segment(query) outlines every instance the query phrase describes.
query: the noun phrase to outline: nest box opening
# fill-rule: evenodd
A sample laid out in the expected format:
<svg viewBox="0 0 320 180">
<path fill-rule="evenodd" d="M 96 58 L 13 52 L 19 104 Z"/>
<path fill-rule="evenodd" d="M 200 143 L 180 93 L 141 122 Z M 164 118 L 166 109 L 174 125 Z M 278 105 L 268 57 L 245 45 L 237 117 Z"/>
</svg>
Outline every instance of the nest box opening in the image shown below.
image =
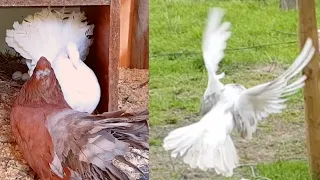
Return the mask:
<svg viewBox="0 0 320 180">
<path fill-rule="evenodd" d="M 94 24 L 93 43 L 90 47 L 89 54 L 84 62 L 93 70 L 97 77 L 101 88 L 101 96 L 99 104 L 96 110 L 99 113 L 116 110 L 118 109 L 118 86 L 119 72 L 120 34 L 120 0 L 51 0 L 0 0 L 0 16 L 4 19 L 1 20 L 2 26 L 2 30 L 0 36 L 3 40 L 2 46 L 4 50 L 10 49 L 8 55 L 10 52 L 15 52 L 15 50 L 8 47 L 5 41 L 6 33 L 6 29 L 12 29 L 13 22 L 17 21 L 21 22 L 27 15 L 32 15 L 37 12 L 41 12 L 41 9 L 49 7 L 53 9 L 60 9 L 63 7 L 70 11 L 80 11 L 84 12 L 89 24 Z M 27 70 L 26 64 L 22 69 Z"/>
</svg>

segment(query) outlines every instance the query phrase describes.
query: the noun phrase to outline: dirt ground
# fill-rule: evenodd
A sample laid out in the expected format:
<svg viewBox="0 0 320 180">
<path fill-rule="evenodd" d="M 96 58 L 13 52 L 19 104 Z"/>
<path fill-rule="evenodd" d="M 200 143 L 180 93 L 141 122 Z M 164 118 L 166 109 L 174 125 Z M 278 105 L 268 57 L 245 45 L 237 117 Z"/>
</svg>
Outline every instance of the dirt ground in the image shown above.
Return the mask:
<svg viewBox="0 0 320 180">
<path fill-rule="evenodd" d="M 132 69 L 120 69 L 119 76 L 119 109 L 125 109 L 128 111 L 134 111 L 143 108 L 148 108 L 149 96 L 148 92 L 149 88 L 148 83 L 149 83 L 148 78 L 148 71 L 146 70 Z"/>
<path fill-rule="evenodd" d="M 0 127 L 0 180 L 15 180 L 19 179 L 26 180 L 32 180 L 35 178 L 34 173 L 29 167 L 23 159 L 15 142 L 12 135 L 9 116 L 12 102 L 19 91 L 21 86 L 24 82 L 20 81 L 16 82 L 11 79 L 12 73 L 18 70 L 22 72 L 27 72 L 26 66 L 18 62 L 19 58 L 9 57 L 11 58 L 6 58 L 7 56 L 0 55 Z M 124 109 L 128 109 L 130 112 L 141 108 L 148 108 L 148 70 L 140 70 L 120 69 L 119 80 L 119 108 Z"/>
</svg>

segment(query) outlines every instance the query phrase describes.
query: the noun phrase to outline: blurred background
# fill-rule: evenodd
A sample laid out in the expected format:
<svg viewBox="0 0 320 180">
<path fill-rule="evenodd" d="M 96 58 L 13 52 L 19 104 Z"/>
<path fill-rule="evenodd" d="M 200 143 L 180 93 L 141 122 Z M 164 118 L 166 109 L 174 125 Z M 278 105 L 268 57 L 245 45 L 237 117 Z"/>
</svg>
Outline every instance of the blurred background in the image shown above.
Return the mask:
<svg viewBox="0 0 320 180">
<path fill-rule="evenodd" d="M 205 172 L 189 168 L 180 161 L 170 158 L 169 153 L 164 151 L 162 144 L 163 138 L 173 129 L 200 120 L 198 113 L 201 99 L 207 84 L 207 73 L 204 67 L 201 50 L 202 35 L 209 8 L 217 6 L 227 10 L 224 20 L 232 22 L 232 35 L 229 40 L 225 58 L 220 64 L 220 70 L 225 72 L 227 76 L 223 79 L 224 83 L 236 82 L 244 85 L 248 88 L 263 82 L 269 81 L 285 70 L 299 53 L 298 32 L 298 13 L 295 0 L 176 0 L 151 0 L 150 5 L 150 82 L 149 88 L 150 102 L 149 104 L 151 129 L 150 134 L 150 155 L 151 179 L 228 179 L 217 176 L 213 171 Z M 239 179 L 244 178 L 248 179 L 299 180 L 309 179 L 307 158 L 306 154 L 303 93 L 299 93 L 290 99 L 287 109 L 281 115 L 273 115 L 261 123 L 256 133 L 251 141 L 241 139 L 236 133 L 233 137 L 241 160 L 241 166 L 237 168 L 234 177 L 229 179 Z M 320 17 L 319 0 L 317 0 L 317 17 Z"/>
</svg>

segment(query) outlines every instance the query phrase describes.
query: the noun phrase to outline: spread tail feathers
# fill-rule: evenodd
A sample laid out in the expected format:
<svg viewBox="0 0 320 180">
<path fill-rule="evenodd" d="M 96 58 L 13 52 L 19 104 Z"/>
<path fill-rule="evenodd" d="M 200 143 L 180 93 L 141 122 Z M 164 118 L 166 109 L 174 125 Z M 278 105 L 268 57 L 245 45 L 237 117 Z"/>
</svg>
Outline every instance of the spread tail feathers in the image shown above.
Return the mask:
<svg viewBox="0 0 320 180">
<path fill-rule="evenodd" d="M 225 176 L 233 176 L 233 170 L 238 164 L 238 156 L 233 142 L 229 134 L 228 130 L 229 126 L 227 122 L 232 119 L 220 119 L 213 124 L 212 123 L 214 120 L 210 117 L 211 123 L 205 122 L 210 112 L 199 122 L 185 127 L 179 128 L 171 132 L 164 140 L 164 147 L 166 151 L 173 150 L 172 157 L 176 157 L 180 155 L 184 159 L 182 160 L 187 164 L 192 168 L 196 168 L 197 167 L 205 171 L 210 168 L 214 168 L 217 174 L 221 174 Z M 230 118 L 232 117 L 226 114 L 225 118 Z"/>
<path fill-rule="evenodd" d="M 93 35 L 93 25 L 88 25 L 84 13 L 76 12 L 68 12 L 63 8 L 59 11 L 49 9 L 51 8 L 46 8 L 39 12 L 25 18 L 22 23 L 14 22 L 13 29 L 7 30 L 5 40 L 9 47 L 13 48 L 22 56 L 26 59 L 30 59 L 33 61 L 29 62 L 28 67 L 34 68 L 38 60 L 42 56 L 46 57 L 51 63 L 59 53 L 67 53 L 67 44 L 70 42 L 74 42 L 77 46 L 80 53 L 80 58 L 84 61 L 89 51 L 89 48 L 93 40 L 89 37 Z"/>
</svg>

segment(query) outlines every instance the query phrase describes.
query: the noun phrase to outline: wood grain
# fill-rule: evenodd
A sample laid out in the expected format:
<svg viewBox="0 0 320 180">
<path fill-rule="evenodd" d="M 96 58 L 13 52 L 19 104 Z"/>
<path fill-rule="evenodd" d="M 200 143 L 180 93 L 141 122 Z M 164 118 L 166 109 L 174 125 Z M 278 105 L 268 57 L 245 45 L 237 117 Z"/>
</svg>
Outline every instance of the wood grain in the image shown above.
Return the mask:
<svg viewBox="0 0 320 180">
<path fill-rule="evenodd" d="M 312 175 L 312 179 L 316 180 L 320 180 L 320 109 L 320 103 L 319 70 L 319 49 L 318 40 L 317 25 L 315 7 L 315 0 L 298 0 L 299 16 L 299 28 L 300 48 L 302 49 L 304 45 L 307 38 L 312 38 L 314 47 L 315 47 L 316 51 L 311 61 L 304 70 L 304 73 L 309 77 L 306 81 L 306 85 L 304 89 L 305 109 L 305 117 L 307 126 L 307 145 L 309 161 L 310 171 Z"/>
<path fill-rule="evenodd" d="M 99 5 L 110 5 L 111 1 L 112 0 L 0 0 L 0 7 L 19 7 L 19 6 L 23 7 L 28 6 L 32 7 L 39 6 L 80 6 Z"/>
<path fill-rule="evenodd" d="M 120 25 L 120 67 L 129 68 L 130 66 L 130 53 L 129 48 L 130 50 L 131 42 L 129 37 L 130 27 L 132 3 L 132 0 L 121 0 L 121 6 Z"/>
<path fill-rule="evenodd" d="M 120 55 L 120 15 L 121 1 L 119 0 L 112 0 L 111 2 L 110 23 L 110 32 L 109 49 L 110 47 L 109 54 L 109 79 L 108 77 L 109 83 L 109 98 L 108 109 L 109 111 L 113 111 L 118 109 L 118 91 L 119 71 L 118 72 L 120 58 L 119 53 Z"/>
<path fill-rule="evenodd" d="M 149 67 L 149 0 L 133 0 L 132 8 L 130 34 L 131 39 L 130 54 L 130 68 L 144 69 L 148 69 Z"/>
<path fill-rule="evenodd" d="M 120 65 L 125 68 L 148 69 L 149 63 L 149 0 L 122 0 L 121 15 L 121 55 L 120 53 L 121 60 Z"/>
</svg>

